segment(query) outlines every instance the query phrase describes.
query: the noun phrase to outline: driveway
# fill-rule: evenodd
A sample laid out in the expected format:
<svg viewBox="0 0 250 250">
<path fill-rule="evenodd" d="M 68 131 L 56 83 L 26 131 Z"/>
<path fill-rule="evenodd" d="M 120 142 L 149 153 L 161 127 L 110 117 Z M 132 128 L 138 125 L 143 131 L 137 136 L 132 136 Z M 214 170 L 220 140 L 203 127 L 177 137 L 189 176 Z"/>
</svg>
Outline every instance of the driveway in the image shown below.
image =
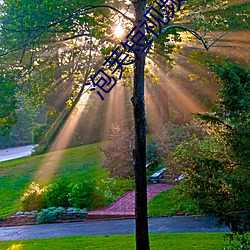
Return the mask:
<svg viewBox="0 0 250 250">
<path fill-rule="evenodd" d="M 27 145 L 29 146 L 13 147 L 15 148 L 0 149 L 0 162 L 10 160 L 19 158 L 23 157 L 30 156 L 35 146 L 33 145 Z"/>
<path fill-rule="evenodd" d="M 135 234 L 135 219 L 129 219 L 127 220 L 113 220 L 105 221 L 83 222 L 72 223 L 52 224 L 12 227 L 5 227 L 0 228 L 0 241 L 17 240 L 31 239 L 64 237 L 71 236 L 82 235 L 86 236 L 97 235 L 126 234 Z M 207 218 L 191 216 L 175 217 L 155 218 L 149 218 L 149 229 L 150 233 L 161 233 L 180 232 L 178 233 L 187 232 L 228 232 L 229 230 L 226 226 L 219 229 L 215 226 L 217 220 L 211 217 Z"/>
</svg>

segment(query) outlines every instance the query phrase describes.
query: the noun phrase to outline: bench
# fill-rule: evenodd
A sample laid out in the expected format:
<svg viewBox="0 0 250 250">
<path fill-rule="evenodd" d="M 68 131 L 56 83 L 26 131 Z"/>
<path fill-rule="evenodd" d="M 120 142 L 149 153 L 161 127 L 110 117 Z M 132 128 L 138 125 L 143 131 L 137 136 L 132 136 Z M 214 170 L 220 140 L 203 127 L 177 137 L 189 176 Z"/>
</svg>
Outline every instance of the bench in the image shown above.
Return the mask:
<svg viewBox="0 0 250 250">
<path fill-rule="evenodd" d="M 165 170 L 165 168 L 163 168 L 161 169 L 150 176 L 150 182 L 154 184 L 158 183 L 161 178 L 162 180 Z"/>
<path fill-rule="evenodd" d="M 176 177 L 175 181 L 179 181 L 179 182 L 186 177 L 184 176 L 186 175 L 182 174 L 177 178 Z"/>
</svg>

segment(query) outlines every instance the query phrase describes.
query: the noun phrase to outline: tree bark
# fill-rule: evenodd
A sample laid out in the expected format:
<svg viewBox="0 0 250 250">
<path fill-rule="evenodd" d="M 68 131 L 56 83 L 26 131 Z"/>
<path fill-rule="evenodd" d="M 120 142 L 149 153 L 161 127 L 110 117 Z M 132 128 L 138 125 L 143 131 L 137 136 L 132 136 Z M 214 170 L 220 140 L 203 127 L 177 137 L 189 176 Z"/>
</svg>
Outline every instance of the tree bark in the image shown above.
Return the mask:
<svg viewBox="0 0 250 250">
<path fill-rule="evenodd" d="M 135 146 L 133 150 L 134 167 L 135 181 L 135 205 L 136 227 L 136 250 L 149 250 L 148 222 L 147 213 L 147 192 L 146 169 L 146 121 L 145 112 L 144 89 L 144 80 L 145 58 L 145 53 L 138 51 L 137 56 L 138 54 L 139 59 L 135 61 L 134 72 L 134 84 L 132 101 L 134 110 L 135 143 Z M 146 11 L 146 0 L 137 0 L 133 2 L 135 8 L 136 18 L 136 24 L 139 28 L 139 20 L 144 20 L 144 15 Z M 144 27 L 139 30 L 144 34 L 145 32 Z M 137 46 L 136 50 L 137 49 L 141 50 L 141 46 Z"/>
</svg>

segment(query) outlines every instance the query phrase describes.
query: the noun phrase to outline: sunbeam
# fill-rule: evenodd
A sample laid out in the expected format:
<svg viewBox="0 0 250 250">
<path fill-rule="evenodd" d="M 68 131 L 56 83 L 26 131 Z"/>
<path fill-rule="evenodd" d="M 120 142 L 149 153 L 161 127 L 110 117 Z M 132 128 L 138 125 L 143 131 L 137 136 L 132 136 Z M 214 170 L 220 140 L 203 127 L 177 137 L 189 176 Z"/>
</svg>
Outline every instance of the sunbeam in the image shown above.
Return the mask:
<svg viewBox="0 0 250 250">
<path fill-rule="evenodd" d="M 77 105 L 73 110 L 65 123 L 49 149 L 49 152 L 44 159 L 39 169 L 36 174 L 35 179 L 40 183 L 44 183 L 42 184 L 48 183 L 56 171 L 59 165 L 59 163 L 63 156 L 64 151 L 68 146 L 72 138 L 73 134 L 81 116 L 82 111 L 83 111 L 87 104 L 89 96 L 88 94 L 85 94 L 84 98 L 81 98 L 81 99 Z"/>
</svg>

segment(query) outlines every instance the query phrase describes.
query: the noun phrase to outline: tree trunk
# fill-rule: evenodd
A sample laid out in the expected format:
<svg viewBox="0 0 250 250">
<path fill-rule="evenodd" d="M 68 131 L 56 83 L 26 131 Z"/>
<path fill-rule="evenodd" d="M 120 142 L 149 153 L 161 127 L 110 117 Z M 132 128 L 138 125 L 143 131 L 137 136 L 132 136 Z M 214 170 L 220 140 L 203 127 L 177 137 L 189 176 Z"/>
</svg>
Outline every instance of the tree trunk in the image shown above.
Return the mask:
<svg viewBox="0 0 250 250">
<path fill-rule="evenodd" d="M 135 183 L 135 204 L 136 226 L 136 250 L 149 250 L 148 224 L 147 211 L 147 192 L 146 169 L 146 121 L 145 112 L 144 89 L 144 79 L 145 57 L 145 53 L 140 52 L 137 53 L 139 59 L 135 61 L 134 76 L 134 84 L 132 101 L 134 110 L 135 141 L 135 146 L 133 150 L 134 165 Z M 135 8 L 136 18 L 136 24 L 138 28 L 140 24 L 137 20 L 144 20 L 144 16 L 146 9 L 146 0 L 137 0 L 133 2 Z M 143 28 L 141 28 L 140 32 L 144 33 L 145 32 Z M 137 46 L 137 49 L 141 49 L 141 47 Z"/>
</svg>

